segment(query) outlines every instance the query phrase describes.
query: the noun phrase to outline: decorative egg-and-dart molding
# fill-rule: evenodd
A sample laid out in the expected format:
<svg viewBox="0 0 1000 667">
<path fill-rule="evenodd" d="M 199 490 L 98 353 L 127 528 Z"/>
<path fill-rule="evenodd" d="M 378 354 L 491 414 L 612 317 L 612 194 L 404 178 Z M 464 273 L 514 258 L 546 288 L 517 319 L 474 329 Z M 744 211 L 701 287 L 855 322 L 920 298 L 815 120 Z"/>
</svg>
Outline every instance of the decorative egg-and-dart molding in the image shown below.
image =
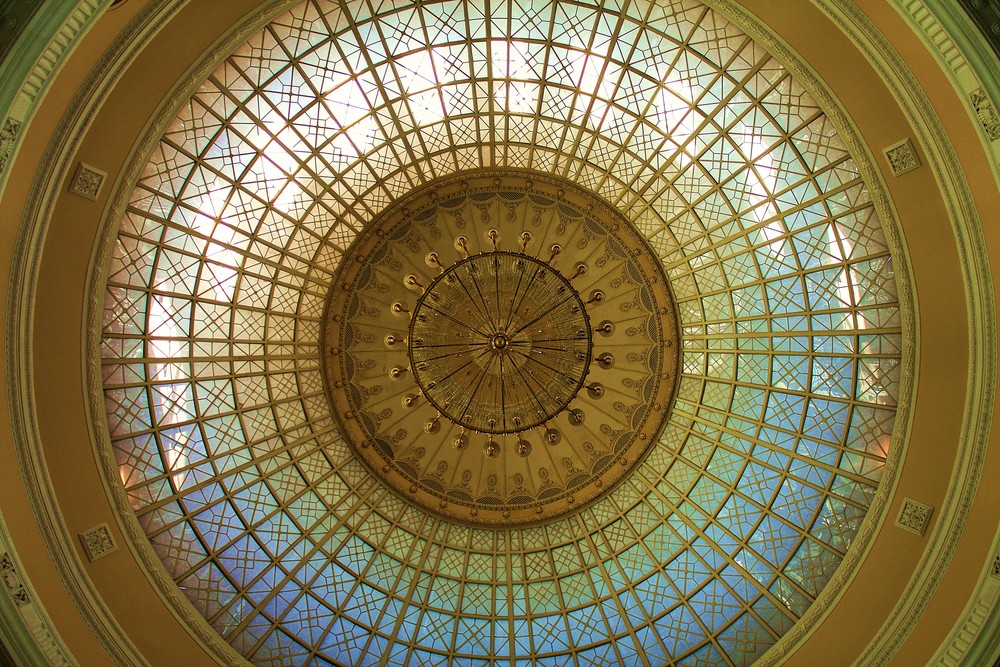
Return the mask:
<svg viewBox="0 0 1000 667">
<path fill-rule="evenodd" d="M 331 405 L 350 441 L 370 468 L 396 491 L 449 518 L 490 525 L 538 522 L 587 503 L 609 490 L 638 463 L 659 434 L 672 402 L 678 367 L 678 328 L 674 304 L 663 270 L 643 240 L 615 210 L 569 183 L 536 174 L 500 172 L 439 181 L 407 198 L 372 222 L 346 255 L 329 297 L 324 334 L 326 375 Z"/>
</svg>

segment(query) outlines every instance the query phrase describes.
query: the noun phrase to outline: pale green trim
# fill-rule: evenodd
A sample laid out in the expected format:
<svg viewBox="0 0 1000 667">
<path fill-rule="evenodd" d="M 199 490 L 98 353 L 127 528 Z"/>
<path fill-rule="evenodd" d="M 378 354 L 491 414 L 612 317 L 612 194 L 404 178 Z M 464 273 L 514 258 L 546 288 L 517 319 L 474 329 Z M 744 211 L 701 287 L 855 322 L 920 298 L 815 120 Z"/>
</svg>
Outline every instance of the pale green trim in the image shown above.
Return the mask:
<svg viewBox="0 0 1000 667">
<path fill-rule="evenodd" d="M 918 304 L 912 288 L 915 282 L 901 224 L 887 184 L 876 166 L 876 157 L 840 98 L 835 95 L 826 82 L 792 46 L 769 28 L 765 22 L 744 7 L 741 0 L 701 0 L 724 14 L 779 60 L 814 97 L 845 143 L 867 186 L 901 280 L 897 284 L 903 338 L 901 364 L 902 371 L 896 421 L 882 479 L 855 537 L 836 572 L 798 622 L 754 662 L 756 666 L 769 667 L 786 663 L 797 649 L 822 625 L 851 585 L 886 522 L 908 448 L 913 418 L 912 407 L 918 384 L 919 328 Z"/>
<path fill-rule="evenodd" d="M 302 0 L 261 0 L 258 7 L 220 36 L 161 99 L 160 105 L 136 140 L 120 174 L 112 186 L 108 205 L 103 215 L 88 269 L 86 322 L 82 353 L 85 361 L 85 372 L 87 424 L 91 432 L 91 442 L 105 488 L 128 547 L 139 562 L 157 594 L 178 621 L 218 664 L 239 667 L 249 664 L 208 622 L 180 590 L 167 571 L 138 521 L 119 478 L 118 465 L 110 448 L 100 369 L 100 353 L 101 309 L 96 305 L 103 290 L 118 223 L 123 215 L 133 188 L 154 147 L 178 113 L 178 108 L 225 58 L 247 39 L 276 16 Z M 194 0 L 159 0 L 164 9 L 161 17 L 152 12 L 144 20 L 150 33 L 155 32 L 154 24 L 164 21 L 183 5 Z M 109 90 L 115 82 L 109 73 L 103 73 L 102 86 Z"/>
<path fill-rule="evenodd" d="M 30 120 L 49 86 L 80 40 L 102 13 L 102 7 L 111 0 L 83 0 L 79 3 L 62 0 L 44 0 L 12 46 L 0 67 L 0 123 L 5 124 L 9 121 L 19 124 L 19 130 L 8 145 L 7 171 L 0 173 L 0 190 L 5 185 L 10 166 L 14 161 Z M 0 591 L 0 637 L 15 664 L 27 666 L 77 664 L 35 595 L 31 594 L 28 603 L 18 606 L 7 591 Z M 11 558 L 26 588 L 31 588 L 4 522 L 0 516 L 0 551 Z"/>
<path fill-rule="evenodd" d="M 0 591 L 0 635 L 4 646 L 17 667 L 49 664 L 35 642 L 31 632 L 20 615 L 11 597 L 4 591 Z M 7 535 L 1 535 L 0 542 L 6 541 Z"/>
<path fill-rule="evenodd" d="M 6 182 L 10 165 L 14 162 L 28 125 L 38 106 L 54 79 L 83 37 L 100 17 L 111 0 L 79 0 L 73 3 L 62 0 L 44 0 L 0 66 L 0 128 L 16 122 L 20 128 L 4 149 L 10 153 L 5 168 L 0 173 L 0 193 Z"/>
<path fill-rule="evenodd" d="M 1000 558 L 1000 529 L 995 536 L 988 556 L 984 573 L 980 578 L 964 610 L 957 616 L 957 621 L 928 664 L 937 667 L 958 667 L 962 665 L 996 665 L 1000 660 L 1000 574 L 993 574 L 995 559 Z"/>
<path fill-rule="evenodd" d="M 48 55 L 53 44 L 61 51 L 52 68 L 45 63 L 49 75 L 53 75 L 72 51 L 80 37 L 92 23 L 85 23 L 70 41 L 59 41 L 64 35 L 63 29 L 70 18 L 79 7 L 105 5 L 109 0 L 82 1 L 77 3 L 60 0 L 47 0 L 13 48 L 11 55 L 0 67 L 0 118 L 9 118 L 16 112 L 18 118 L 29 122 L 35 108 L 36 101 L 44 95 L 48 80 L 43 81 L 42 87 L 34 91 L 36 97 L 26 96 L 22 85 L 32 73 L 32 69 L 39 65 L 43 55 Z M 980 78 L 996 107 L 1000 77 L 993 74 Z M 14 606 L 7 595 L 6 602 L 0 598 L 0 630 L 7 632 L 10 608 Z M 981 634 L 976 644 L 991 643 L 995 649 L 998 637 Z M 1000 614 L 995 607 L 990 621 L 985 628 L 993 627 L 1000 622 Z M 28 651 L 38 651 L 34 639 L 28 638 Z M 91 21 L 96 19 L 100 12 L 94 12 L 90 17 Z M 0 174 L 0 188 L 5 179 L 5 174 Z M 946 5 L 951 0 L 945 0 L 934 5 Z M 0 538 L 7 537 L 4 531 L 0 530 Z M 968 46 L 960 44 L 960 49 L 964 51 Z M 27 664 L 45 664 L 42 662 L 27 662 Z M 15 619 L 24 626 L 19 615 Z"/>
<path fill-rule="evenodd" d="M 53 624 L 24 573 L 24 567 L 15 550 L 13 542 L 2 515 L 0 513 L 0 557 L 9 562 L 14 571 L 7 570 L 6 575 L 18 588 L 18 594 L 24 596 L 19 604 L 15 594 L 7 585 L 0 587 L 0 634 L 5 648 L 16 666 L 33 667 L 44 665 L 54 665 L 74 667 L 78 664 L 56 631 Z"/>
<path fill-rule="evenodd" d="M 973 643 L 966 652 L 965 664 L 974 665 L 996 665 L 1000 660 L 1000 606 L 995 601 L 992 611 Z"/>
<path fill-rule="evenodd" d="M 968 95 L 978 89 L 984 91 L 995 112 L 1000 113 L 1000 63 L 990 45 L 962 7 L 952 0 L 892 0 L 896 9 L 932 54 L 962 100 L 979 135 L 990 164 L 995 182 L 1000 183 L 1000 140 L 991 140 L 971 105 Z M 1000 532 L 998 532 L 986 563 L 967 605 L 929 663 L 940 667 L 962 665 L 994 665 L 1000 658 L 1000 581 L 991 573 L 996 554 L 1000 553 Z"/>
<path fill-rule="evenodd" d="M 954 0 L 891 0 L 894 7 L 936 60 L 961 99 L 978 134 L 989 159 L 995 180 L 1000 186 L 1000 139 L 990 139 L 970 101 L 970 96 L 974 91 L 983 90 L 995 113 L 1000 114 L 1000 63 L 991 47 L 965 10 Z"/>
<path fill-rule="evenodd" d="M 61 2 L 51 0 L 44 2 L 34 13 L 24 31 L 20 34 L 0 67 L 0 117 L 6 117 L 13 102 L 21 92 L 21 86 L 30 71 L 37 63 L 43 52 L 49 47 L 49 43 L 76 8 L 74 3 Z"/>
<path fill-rule="evenodd" d="M 21 619 L 9 596 L 5 594 L 0 594 L 0 636 L 3 640 L 4 648 L 8 651 L 16 666 L 45 665 L 46 661 L 43 655 L 34 642 L 33 637 Z"/>
</svg>

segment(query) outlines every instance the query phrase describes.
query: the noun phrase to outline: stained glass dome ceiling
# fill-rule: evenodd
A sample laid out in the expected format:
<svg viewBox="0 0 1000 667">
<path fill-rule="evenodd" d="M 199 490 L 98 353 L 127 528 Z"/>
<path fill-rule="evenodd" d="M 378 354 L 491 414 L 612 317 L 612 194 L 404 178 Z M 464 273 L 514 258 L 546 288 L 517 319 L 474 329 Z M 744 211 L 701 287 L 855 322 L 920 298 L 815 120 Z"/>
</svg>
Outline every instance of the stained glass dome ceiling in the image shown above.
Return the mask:
<svg viewBox="0 0 1000 667">
<path fill-rule="evenodd" d="M 879 483 L 895 415 L 901 352 L 899 308 L 889 249 L 859 170 L 823 110 L 779 62 L 722 15 L 698 2 L 435 2 L 387 4 L 309 0 L 274 20 L 226 59 L 182 106 L 135 186 L 108 271 L 102 354 L 107 415 L 124 491 L 165 570 L 218 634 L 253 664 L 521 665 L 750 664 L 802 617 L 841 563 Z M 329 352 L 323 341 L 325 305 L 341 288 L 363 231 L 395 204 L 433 184 L 498 170 L 570 183 L 626 219 L 661 266 L 675 304 L 680 348 L 674 396 L 640 461 L 592 501 L 532 524 L 480 525 L 416 504 L 372 471 L 338 418 L 323 372 Z M 567 280 L 580 257 L 570 244 L 558 269 Z M 500 249 L 519 252 L 515 237 L 504 235 Z M 480 209 L 466 208 L 481 235 Z"/>
</svg>

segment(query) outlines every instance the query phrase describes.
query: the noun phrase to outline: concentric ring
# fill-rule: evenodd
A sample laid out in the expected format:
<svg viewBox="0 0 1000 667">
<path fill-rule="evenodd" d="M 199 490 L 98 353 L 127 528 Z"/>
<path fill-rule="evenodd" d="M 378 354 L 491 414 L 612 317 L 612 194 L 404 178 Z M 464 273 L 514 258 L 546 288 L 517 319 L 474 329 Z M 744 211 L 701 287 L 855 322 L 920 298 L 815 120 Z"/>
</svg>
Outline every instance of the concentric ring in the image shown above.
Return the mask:
<svg viewBox="0 0 1000 667">
<path fill-rule="evenodd" d="M 403 199 L 372 222 L 348 254 L 330 292 L 323 343 L 330 403 L 349 441 L 373 471 L 397 492 L 448 518 L 493 526 L 537 522 L 563 514 L 609 492 L 644 456 L 668 416 L 679 365 L 676 316 L 666 277 L 648 246 L 620 214 L 572 184 L 543 174 L 499 171 L 444 179 Z"/>
</svg>

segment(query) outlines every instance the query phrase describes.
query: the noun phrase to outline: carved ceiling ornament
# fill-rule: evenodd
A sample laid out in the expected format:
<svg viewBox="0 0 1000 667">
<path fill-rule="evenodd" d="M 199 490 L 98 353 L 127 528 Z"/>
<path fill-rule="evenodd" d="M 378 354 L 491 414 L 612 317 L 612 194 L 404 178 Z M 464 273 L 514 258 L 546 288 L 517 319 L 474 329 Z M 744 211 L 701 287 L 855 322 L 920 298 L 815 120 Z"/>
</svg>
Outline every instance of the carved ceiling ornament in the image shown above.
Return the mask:
<svg viewBox="0 0 1000 667">
<path fill-rule="evenodd" d="M 372 471 L 397 492 L 448 518 L 490 525 L 542 521 L 583 505 L 607 492 L 640 461 L 667 419 L 678 373 L 678 329 L 674 302 L 659 262 L 629 223 L 607 205 L 570 183 L 534 174 L 498 172 L 449 179 L 424 188 L 378 217 L 347 253 L 329 295 L 323 337 L 328 397 L 345 435 Z"/>
</svg>

